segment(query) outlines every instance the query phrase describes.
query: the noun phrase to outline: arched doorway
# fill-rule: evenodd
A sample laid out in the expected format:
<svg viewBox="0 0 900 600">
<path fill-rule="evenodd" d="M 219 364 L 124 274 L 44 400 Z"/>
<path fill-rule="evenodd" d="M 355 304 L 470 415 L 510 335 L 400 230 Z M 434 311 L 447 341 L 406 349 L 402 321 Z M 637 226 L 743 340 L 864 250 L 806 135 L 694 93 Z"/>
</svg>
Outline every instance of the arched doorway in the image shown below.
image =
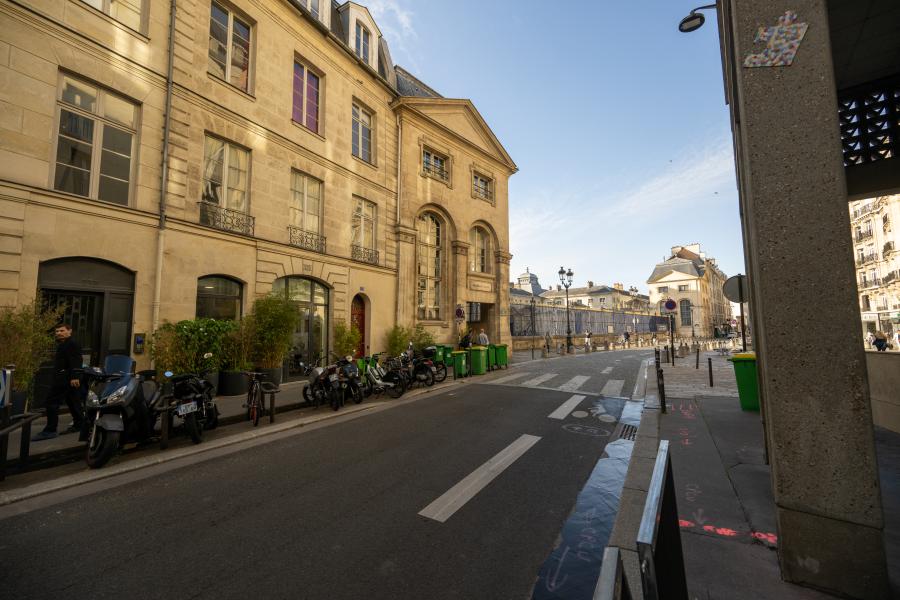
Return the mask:
<svg viewBox="0 0 900 600">
<path fill-rule="evenodd" d="M 74 338 L 82 345 L 83 363 L 99 365 L 107 355 L 114 354 L 130 355 L 135 273 L 115 263 L 84 257 L 68 257 L 45 261 L 39 264 L 38 283 L 43 303 L 50 308 L 64 307 L 63 319 L 72 325 Z"/>
<path fill-rule="evenodd" d="M 277 279 L 273 285 L 273 291 L 285 294 L 296 306 L 300 317 L 293 338 L 292 347 L 286 360 L 289 379 L 305 376 L 299 366 L 301 362 L 308 364 L 324 358 L 327 362 L 328 354 L 329 311 L 330 293 L 329 287 L 315 280 L 297 276 L 288 276 Z"/>
<path fill-rule="evenodd" d="M 356 354 L 357 358 L 366 356 L 367 352 L 368 343 L 366 335 L 366 310 L 364 298 L 359 293 L 353 297 L 351 308 L 351 326 L 355 326 L 361 334 L 360 341 L 357 347 Z"/>
</svg>

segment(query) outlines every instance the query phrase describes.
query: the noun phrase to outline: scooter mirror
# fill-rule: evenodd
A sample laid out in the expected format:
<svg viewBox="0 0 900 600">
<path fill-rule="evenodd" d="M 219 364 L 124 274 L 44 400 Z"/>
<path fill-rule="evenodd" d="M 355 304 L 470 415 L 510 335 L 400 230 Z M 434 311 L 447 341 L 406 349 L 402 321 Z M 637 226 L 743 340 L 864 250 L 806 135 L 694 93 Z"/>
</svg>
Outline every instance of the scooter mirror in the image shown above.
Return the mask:
<svg viewBox="0 0 900 600">
<path fill-rule="evenodd" d="M 212 357 L 213 355 L 212 353 L 208 352 L 203 355 L 204 360 L 205 359 L 208 359 Z"/>
<path fill-rule="evenodd" d="M 163 374 L 168 378 L 170 378 L 173 376 L 173 372 L 171 371 L 167 371 Z"/>
</svg>

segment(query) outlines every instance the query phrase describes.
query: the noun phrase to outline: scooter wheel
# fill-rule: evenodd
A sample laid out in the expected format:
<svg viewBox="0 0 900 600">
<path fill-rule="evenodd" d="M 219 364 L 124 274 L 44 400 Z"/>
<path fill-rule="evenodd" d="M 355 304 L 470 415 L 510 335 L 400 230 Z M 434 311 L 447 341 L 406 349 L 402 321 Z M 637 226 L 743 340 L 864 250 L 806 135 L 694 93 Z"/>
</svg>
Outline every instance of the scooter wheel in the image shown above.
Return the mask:
<svg viewBox="0 0 900 600">
<path fill-rule="evenodd" d="M 108 431 L 95 425 L 95 430 L 89 440 L 89 444 L 86 452 L 85 459 L 88 466 L 95 469 L 103 467 L 112 457 L 118 449 L 120 436 L 120 432 L 116 431 Z"/>
<path fill-rule="evenodd" d="M 198 444 L 202 442 L 203 436 L 203 430 L 199 422 L 196 417 L 196 413 L 191 413 L 184 417 L 184 428 L 194 444 Z"/>
</svg>

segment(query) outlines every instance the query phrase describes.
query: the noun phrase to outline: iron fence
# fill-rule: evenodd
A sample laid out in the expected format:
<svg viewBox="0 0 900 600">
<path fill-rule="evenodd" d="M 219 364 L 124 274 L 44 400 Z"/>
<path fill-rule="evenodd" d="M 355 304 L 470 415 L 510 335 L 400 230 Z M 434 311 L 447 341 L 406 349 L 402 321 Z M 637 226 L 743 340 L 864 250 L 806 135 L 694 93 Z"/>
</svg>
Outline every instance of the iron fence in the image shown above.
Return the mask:
<svg viewBox="0 0 900 600">
<path fill-rule="evenodd" d="M 570 307 L 570 317 L 572 336 L 579 336 L 589 331 L 596 335 L 609 334 L 622 335 L 627 331 L 631 333 L 654 333 L 659 331 L 658 325 L 666 325 L 668 318 L 664 316 L 651 315 L 617 311 L 586 309 L 574 309 Z M 534 317 L 532 321 L 532 308 L 530 304 L 519 305 L 515 304 L 510 306 L 510 330 L 513 337 L 542 336 L 548 333 L 552 336 L 557 335 L 566 335 L 567 325 L 566 311 L 565 307 L 535 305 L 534 310 Z"/>
</svg>

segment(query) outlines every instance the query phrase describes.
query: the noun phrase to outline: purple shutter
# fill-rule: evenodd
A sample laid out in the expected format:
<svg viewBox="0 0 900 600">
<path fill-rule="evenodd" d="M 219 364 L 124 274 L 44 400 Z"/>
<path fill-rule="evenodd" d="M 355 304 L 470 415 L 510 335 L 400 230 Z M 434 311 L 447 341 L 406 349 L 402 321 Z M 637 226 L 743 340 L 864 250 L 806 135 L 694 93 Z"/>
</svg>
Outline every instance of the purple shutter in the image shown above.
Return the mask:
<svg viewBox="0 0 900 600">
<path fill-rule="evenodd" d="M 307 69 L 306 107 L 306 118 L 305 125 L 312 131 L 318 133 L 319 96 L 319 77 Z"/>
<path fill-rule="evenodd" d="M 303 91 L 304 79 L 303 75 L 304 69 L 302 65 L 298 63 L 294 63 L 293 84 L 293 101 L 292 119 L 296 122 L 303 123 Z"/>
</svg>

